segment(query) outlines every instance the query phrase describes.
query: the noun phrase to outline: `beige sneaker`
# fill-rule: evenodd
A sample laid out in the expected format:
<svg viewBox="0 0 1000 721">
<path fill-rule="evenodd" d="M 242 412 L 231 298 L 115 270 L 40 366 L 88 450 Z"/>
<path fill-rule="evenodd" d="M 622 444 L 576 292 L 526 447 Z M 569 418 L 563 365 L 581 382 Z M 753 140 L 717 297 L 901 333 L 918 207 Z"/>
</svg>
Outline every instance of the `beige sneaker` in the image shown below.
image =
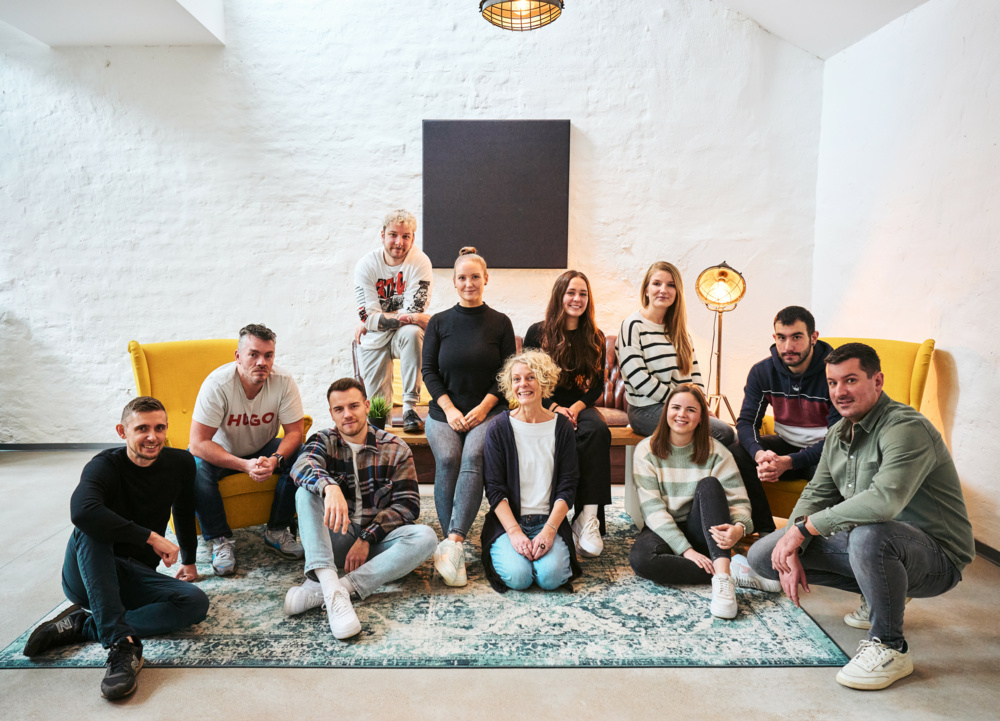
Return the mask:
<svg viewBox="0 0 1000 721">
<path fill-rule="evenodd" d="M 881 643 L 878 638 L 861 641 L 857 653 L 853 659 L 839 671 L 836 677 L 837 682 L 847 687 L 864 690 L 877 690 L 885 688 L 900 679 L 913 673 L 912 654 L 890 648 Z"/>
<path fill-rule="evenodd" d="M 716 573 L 712 579 L 712 593 L 710 605 L 710 614 L 716 617 L 726 619 L 733 619 L 737 615 L 738 605 L 735 596 L 735 586 L 732 578 L 729 574 Z"/>
<path fill-rule="evenodd" d="M 588 516 L 584 517 L 581 515 L 571 524 L 571 528 L 578 556 L 587 558 L 597 557 L 602 553 L 604 546 L 600 533 L 599 520 L 596 516 Z"/>
<path fill-rule="evenodd" d="M 467 585 L 467 577 L 463 543 L 445 539 L 439 543 L 433 558 L 434 566 L 447 586 L 460 587 Z"/>
<path fill-rule="evenodd" d="M 844 621 L 846 625 L 858 629 L 867 630 L 871 628 L 870 615 L 870 607 L 866 599 L 862 594 L 860 606 L 850 613 L 844 616 Z M 907 597 L 904 604 L 908 604 L 913 598 Z"/>
</svg>

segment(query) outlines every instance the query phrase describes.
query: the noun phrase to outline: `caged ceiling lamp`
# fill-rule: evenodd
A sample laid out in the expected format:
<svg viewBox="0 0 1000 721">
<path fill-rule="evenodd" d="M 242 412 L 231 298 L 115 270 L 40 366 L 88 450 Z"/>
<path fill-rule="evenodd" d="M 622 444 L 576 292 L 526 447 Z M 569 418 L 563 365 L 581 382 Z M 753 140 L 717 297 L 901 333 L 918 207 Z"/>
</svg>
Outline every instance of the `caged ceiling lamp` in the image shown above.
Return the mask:
<svg viewBox="0 0 1000 721">
<path fill-rule="evenodd" d="M 550 23 L 557 19 L 561 14 L 564 4 L 563 0 L 481 0 L 480 5 L 480 12 L 485 19 L 492 24 L 504 29 L 514 31 L 525 31 L 537 29 Z"/>
<path fill-rule="evenodd" d="M 717 344 L 714 393 L 708 394 L 707 398 L 710 411 L 718 418 L 724 403 L 734 423 L 736 418 L 727 398 L 721 392 L 722 332 L 722 314 L 735 308 L 746 292 L 746 284 L 742 275 L 724 262 L 719 265 L 708 268 L 699 275 L 696 284 L 696 292 L 699 299 L 711 310 L 717 312 Z"/>
</svg>

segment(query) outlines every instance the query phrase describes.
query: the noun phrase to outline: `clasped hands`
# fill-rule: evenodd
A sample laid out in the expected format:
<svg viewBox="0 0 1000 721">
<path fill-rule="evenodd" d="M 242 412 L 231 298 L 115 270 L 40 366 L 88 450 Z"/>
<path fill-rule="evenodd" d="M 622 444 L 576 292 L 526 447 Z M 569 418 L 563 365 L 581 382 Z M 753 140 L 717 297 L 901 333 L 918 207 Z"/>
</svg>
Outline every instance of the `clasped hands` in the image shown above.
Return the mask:
<svg viewBox="0 0 1000 721">
<path fill-rule="evenodd" d="M 255 459 L 247 459 L 245 462 L 244 472 L 248 474 L 252 480 L 259 483 L 268 479 L 275 471 L 278 465 L 278 459 L 273 456 L 261 456 Z"/>
<path fill-rule="evenodd" d="M 534 539 L 529 539 L 519 527 L 508 534 L 513 548 L 521 555 L 532 562 L 540 559 L 550 551 L 555 539 L 555 532 L 549 525 L 545 525 Z"/>
<path fill-rule="evenodd" d="M 344 534 L 350 530 L 351 523 L 346 500 L 340 487 L 332 483 L 323 488 L 324 506 L 323 522 L 325 526 L 334 532 Z M 349 550 L 344 562 L 344 570 L 349 573 L 361 567 L 367 560 L 370 550 L 370 546 L 368 542 L 358 537 Z"/>
<path fill-rule="evenodd" d="M 784 472 L 792 468 L 792 461 L 790 456 L 779 456 L 775 452 L 768 450 L 757 451 L 754 459 L 757 464 L 757 470 L 758 478 L 763 482 L 776 482 Z"/>
<path fill-rule="evenodd" d="M 488 412 L 482 405 L 477 405 L 466 414 L 463 415 L 459 409 L 452 405 L 444 411 L 446 415 L 447 421 L 450 427 L 457 432 L 467 432 L 479 425 L 486 419 Z"/>
</svg>

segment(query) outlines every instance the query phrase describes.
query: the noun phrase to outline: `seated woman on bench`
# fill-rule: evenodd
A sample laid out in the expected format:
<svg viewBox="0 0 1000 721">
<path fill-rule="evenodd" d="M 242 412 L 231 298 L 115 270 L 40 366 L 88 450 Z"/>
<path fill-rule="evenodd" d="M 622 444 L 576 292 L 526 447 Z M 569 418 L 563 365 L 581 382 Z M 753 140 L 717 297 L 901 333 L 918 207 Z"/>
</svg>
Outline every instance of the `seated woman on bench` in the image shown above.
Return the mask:
<svg viewBox="0 0 1000 721">
<path fill-rule="evenodd" d="M 581 574 L 566 513 L 573 504 L 579 478 L 576 445 L 573 426 L 569 418 L 545 409 L 541 400 L 551 395 L 560 373 L 558 366 L 542 351 L 528 350 L 507 360 L 500 375 L 500 387 L 509 402 L 517 406 L 515 411 L 503 411 L 487 428 L 484 458 L 485 490 L 490 506 L 482 531 L 482 561 L 488 579 L 496 591 L 527 589 L 533 582 L 546 590 L 556 589 Z"/>
</svg>

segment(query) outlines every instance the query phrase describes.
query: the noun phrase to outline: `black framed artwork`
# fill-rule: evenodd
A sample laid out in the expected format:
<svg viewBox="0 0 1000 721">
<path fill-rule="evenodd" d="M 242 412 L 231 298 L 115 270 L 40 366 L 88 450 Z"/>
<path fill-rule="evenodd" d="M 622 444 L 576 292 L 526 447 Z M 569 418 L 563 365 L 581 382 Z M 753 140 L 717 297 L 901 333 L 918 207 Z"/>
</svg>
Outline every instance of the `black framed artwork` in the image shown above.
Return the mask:
<svg viewBox="0 0 1000 721">
<path fill-rule="evenodd" d="M 423 120 L 423 197 L 422 246 L 435 268 L 451 267 L 462 246 L 475 246 L 491 268 L 567 268 L 570 120 Z"/>
</svg>

